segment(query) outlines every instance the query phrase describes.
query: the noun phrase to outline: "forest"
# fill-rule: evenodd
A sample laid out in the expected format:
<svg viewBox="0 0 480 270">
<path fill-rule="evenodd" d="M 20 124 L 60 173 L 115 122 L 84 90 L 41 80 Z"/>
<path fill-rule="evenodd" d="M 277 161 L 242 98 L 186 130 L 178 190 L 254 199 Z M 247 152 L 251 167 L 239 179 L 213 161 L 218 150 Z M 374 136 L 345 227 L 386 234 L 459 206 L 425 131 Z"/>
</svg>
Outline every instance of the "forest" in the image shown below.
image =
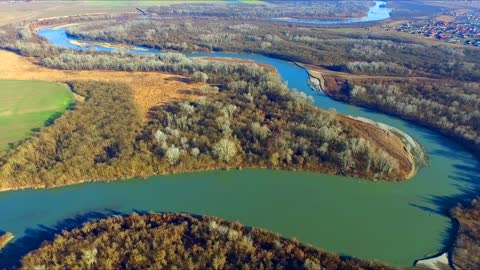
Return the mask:
<svg viewBox="0 0 480 270">
<path fill-rule="evenodd" d="M 453 259 L 455 266 L 459 269 L 480 269 L 480 246 L 480 198 L 476 198 L 469 205 L 456 207 L 452 212 L 453 217 L 457 219 L 460 225 L 458 236 L 453 251 Z"/>
<path fill-rule="evenodd" d="M 333 269 L 395 269 L 375 262 L 364 261 L 348 257 L 342 257 L 302 244 L 295 240 L 290 240 L 260 229 L 246 227 L 237 222 L 229 222 L 206 216 L 193 216 L 185 214 L 160 214 L 156 213 L 142 214 L 133 213 L 127 216 L 115 216 L 85 224 L 83 227 L 64 232 L 51 242 L 28 254 L 22 260 L 22 269 L 168 269 L 263 269 L 267 270 L 280 269 L 303 269 L 308 270 Z"/>
<path fill-rule="evenodd" d="M 444 81 L 438 81 L 419 79 L 410 79 L 406 80 L 376 80 L 350 81 L 346 87 L 347 92 L 343 97 L 350 102 L 377 109 L 421 123 L 452 137 L 461 142 L 475 152 L 480 153 L 480 83 L 476 82 Z"/>
</svg>

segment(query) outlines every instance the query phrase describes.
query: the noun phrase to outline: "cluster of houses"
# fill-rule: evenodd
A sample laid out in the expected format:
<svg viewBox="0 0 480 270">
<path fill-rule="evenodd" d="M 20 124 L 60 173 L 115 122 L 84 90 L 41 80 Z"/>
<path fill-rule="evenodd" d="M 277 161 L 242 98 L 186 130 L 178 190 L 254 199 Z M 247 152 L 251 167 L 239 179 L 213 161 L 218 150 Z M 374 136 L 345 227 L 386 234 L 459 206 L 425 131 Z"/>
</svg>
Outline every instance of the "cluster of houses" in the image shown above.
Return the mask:
<svg viewBox="0 0 480 270">
<path fill-rule="evenodd" d="M 475 46 L 480 47 L 480 11 L 470 11 L 466 12 L 451 12 L 439 17 L 442 18 L 450 18 L 448 19 L 441 19 L 437 18 L 411 21 L 406 22 L 394 27 L 394 30 L 401 32 L 405 32 L 413 34 L 421 35 L 428 38 L 433 38 L 447 42 Z"/>
</svg>

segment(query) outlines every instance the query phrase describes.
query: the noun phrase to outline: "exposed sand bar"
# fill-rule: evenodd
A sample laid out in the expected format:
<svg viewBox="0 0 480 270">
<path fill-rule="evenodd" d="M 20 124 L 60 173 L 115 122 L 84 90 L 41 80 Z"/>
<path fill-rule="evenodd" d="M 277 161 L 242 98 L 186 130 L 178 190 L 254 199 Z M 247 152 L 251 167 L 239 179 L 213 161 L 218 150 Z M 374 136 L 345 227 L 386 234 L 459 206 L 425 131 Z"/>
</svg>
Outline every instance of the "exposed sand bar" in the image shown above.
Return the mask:
<svg viewBox="0 0 480 270">
<path fill-rule="evenodd" d="M 448 253 L 444 253 L 438 256 L 420 260 L 416 261 L 415 266 L 416 267 L 420 269 L 433 270 L 450 270 L 452 269 L 449 264 Z"/>
<path fill-rule="evenodd" d="M 2 250 L 14 237 L 13 233 L 7 232 L 6 233 L 0 236 L 0 250 Z"/>
</svg>

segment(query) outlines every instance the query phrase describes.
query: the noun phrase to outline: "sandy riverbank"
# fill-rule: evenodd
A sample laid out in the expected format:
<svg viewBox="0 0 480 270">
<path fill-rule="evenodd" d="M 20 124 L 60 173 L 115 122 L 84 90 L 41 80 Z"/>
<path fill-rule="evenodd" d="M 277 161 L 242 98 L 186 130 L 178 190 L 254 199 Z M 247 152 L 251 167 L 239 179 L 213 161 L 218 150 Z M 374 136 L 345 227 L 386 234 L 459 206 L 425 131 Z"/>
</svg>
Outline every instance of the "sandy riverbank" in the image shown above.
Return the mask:
<svg viewBox="0 0 480 270">
<path fill-rule="evenodd" d="M 7 232 L 5 234 L 1 235 L 0 236 L 0 250 L 2 250 L 14 237 L 15 236 L 11 233 Z"/>
<path fill-rule="evenodd" d="M 407 149 L 411 156 L 411 161 L 415 165 L 423 165 L 427 162 L 427 157 L 425 152 L 422 146 L 409 135 L 401 130 L 397 128 L 387 125 L 383 123 L 374 121 L 370 119 L 361 117 L 357 117 L 348 115 L 348 117 L 367 123 L 374 125 L 382 129 L 386 132 L 395 135 L 400 138 L 405 145 Z"/>
<path fill-rule="evenodd" d="M 450 266 L 448 257 L 448 253 L 442 253 L 442 254 L 435 257 L 428 258 L 419 260 L 415 262 L 414 266 L 420 269 L 431 270 L 449 270 L 453 269 Z"/>
</svg>

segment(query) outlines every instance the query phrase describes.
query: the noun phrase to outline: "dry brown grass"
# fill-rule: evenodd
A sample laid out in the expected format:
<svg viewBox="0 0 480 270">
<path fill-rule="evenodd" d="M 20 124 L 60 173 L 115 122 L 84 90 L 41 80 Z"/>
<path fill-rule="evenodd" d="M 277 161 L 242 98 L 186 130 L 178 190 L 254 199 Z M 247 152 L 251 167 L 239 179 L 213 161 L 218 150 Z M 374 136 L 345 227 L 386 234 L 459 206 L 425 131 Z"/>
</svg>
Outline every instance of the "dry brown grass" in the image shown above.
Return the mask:
<svg viewBox="0 0 480 270">
<path fill-rule="evenodd" d="M 190 99 L 195 97 L 186 93 L 182 90 L 195 90 L 200 88 L 204 84 L 196 83 L 189 83 L 188 79 L 182 76 L 175 75 L 157 72 L 134 72 L 112 71 L 67 71 L 50 69 L 36 65 L 24 57 L 18 55 L 8 51 L 0 50 L 0 79 L 29 80 L 37 80 L 63 82 L 78 80 L 120 81 L 129 84 L 134 92 L 135 101 L 143 113 L 146 114 L 147 110 L 153 106 L 179 100 Z"/>
</svg>

